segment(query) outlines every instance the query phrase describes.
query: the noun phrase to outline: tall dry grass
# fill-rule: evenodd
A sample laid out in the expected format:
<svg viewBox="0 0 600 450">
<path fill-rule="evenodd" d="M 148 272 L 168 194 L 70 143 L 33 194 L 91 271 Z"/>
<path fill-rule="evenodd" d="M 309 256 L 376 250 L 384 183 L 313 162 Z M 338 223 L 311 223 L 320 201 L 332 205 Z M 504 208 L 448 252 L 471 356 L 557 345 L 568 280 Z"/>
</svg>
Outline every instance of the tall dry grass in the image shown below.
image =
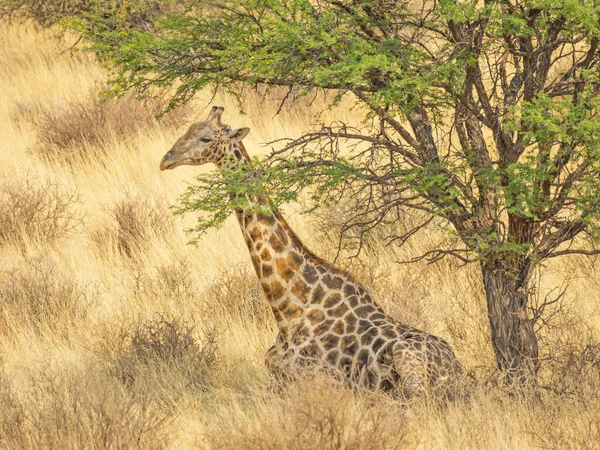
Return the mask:
<svg viewBox="0 0 600 450">
<path fill-rule="evenodd" d="M 160 113 L 167 107 L 167 99 L 163 97 L 143 101 L 135 99 L 131 94 L 118 100 L 99 97 L 97 87 L 85 96 L 62 100 L 55 103 L 32 105 L 30 101 L 24 104 L 18 102 L 15 106 L 17 119 L 37 120 L 39 146 L 35 147 L 38 154 L 49 158 L 98 156 L 98 148 L 110 153 L 110 140 L 126 141 L 134 134 L 143 134 L 145 130 L 159 125 L 166 130 L 177 126 L 188 119 L 189 111 L 186 107 L 181 107 L 160 116 Z M 39 116 L 34 115 L 31 108 L 39 111 Z"/>
<path fill-rule="evenodd" d="M 234 218 L 202 238 L 197 246 L 189 246 L 183 231 L 195 218 L 172 217 L 168 208 L 196 172 L 213 169 L 184 167 L 164 174 L 157 169 L 161 157 L 192 120 L 204 118 L 211 101 L 226 106 L 226 122 L 253 129 L 245 144 L 254 156 L 270 150 L 262 144 L 284 136 L 295 136 L 318 120 L 357 123 L 361 115 L 348 102 L 335 109 L 322 111 L 323 101 L 304 102 L 275 115 L 281 99 L 249 93 L 241 115 L 232 99 L 199 95 L 186 116 L 172 116 L 172 122 L 160 122 L 131 99 L 119 104 L 101 104 L 89 96 L 101 86 L 107 74 L 87 55 L 64 52 L 74 41 L 67 35 L 63 40 L 29 25 L 3 24 L 0 28 L 0 133 L 3 137 L 0 187 L 0 448 L 249 448 L 253 449 L 556 448 L 595 448 L 600 440 L 600 369 L 598 344 L 600 321 L 600 274 L 595 261 L 575 257 L 549 263 L 539 272 L 538 302 L 556 295 L 556 288 L 569 284 L 559 312 L 548 309 L 541 330 L 543 359 L 542 382 L 547 388 L 534 395 L 510 396 L 494 383 L 494 361 L 478 269 L 443 260 L 435 264 L 397 265 L 447 237 L 432 226 L 401 247 L 383 246 L 384 232 L 372 236 L 365 252 L 353 260 L 343 251 L 337 263 L 355 273 L 394 317 L 448 339 L 464 365 L 482 381 L 468 399 L 447 405 L 417 401 L 407 404 L 377 393 L 356 393 L 322 380 L 303 379 L 282 384 L 267 375 L 261 360 L 276 336 L 276 328 L 253 272 L 242 237 Z M 284 214 L 312 250 L 330 259 L 336 255 L 337 212 L 302 217 L 292 206 Z"/>
</svg>

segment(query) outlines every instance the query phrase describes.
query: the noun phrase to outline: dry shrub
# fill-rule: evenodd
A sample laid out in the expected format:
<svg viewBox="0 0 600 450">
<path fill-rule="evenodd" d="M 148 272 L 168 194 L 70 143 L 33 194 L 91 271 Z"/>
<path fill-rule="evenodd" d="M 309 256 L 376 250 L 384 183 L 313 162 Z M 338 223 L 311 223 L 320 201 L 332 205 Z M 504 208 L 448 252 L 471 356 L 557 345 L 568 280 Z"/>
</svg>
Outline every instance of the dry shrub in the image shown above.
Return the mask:
<svg viewBox="0 0 600 450">
<path fill-rule="evenodd" d="M 425 299 L 429 296 L 422 276 L 416 277 L 410 272 L 403 272 L 394 273 L 389 269 L 380 269 L 377 256 L 369 256 L 358 264 L 353 261 L 349 269 L 368 290 L 375 301 L 381 305 L 393 317 L 405 323 L 423 330 L 431 330 L 434 325 L 427 309 Z"/>
<path fill-rule="evenodd" d="M 25 238 L 33 239 L 47 244 L 66 235 L 82 221 L 79 215 L 74 211 L 74 207 L 78 200 L 78 194 L 74 192 L 64 192 L 59 185 L 48 181 L 44 183 L 40 182 L 33 177 L 26 176 L 21 180 L 13 181 L 4 179 L 0 181 L 0 244 L 11 242 L 23 243 Z"/>
<path fill-rule="evenodd" d="M 223 270 L 204 293 L 211 317 L 218 318 L 224 318 L 228 321 L 232 319 L 246 324 L 253 323 L 259 326 L 263 326 L 274 320 L 272 311 L 255 272 L 242 264 L 229 270 Z"/>
<path fill-rule="evenodd" d="M 370 449 L 385 450 L 406 448 L 406 434 L 402 412 L 399 407 L 390 400 L 379 395 L 369 394 L 362 398 L 354 394 L 351 390 L 336 386 L 328 379 L 319 377 L 315 378 L 310 377 L 292 386 L 283 396 L 271 394 L 258 404 L 252 416 L 240 417 L 226 415 L 217 417 L 212 428 L 207 431 L 206 438 L 211 448 L 220 449 L 244 448 L 250 450 L 258 449 L 339 450 L 343 449 L 362 450 Z"/>
<path fill-rule="evenodd" d="M 585 397 L 587 392 L 600 392 L 600 345 L 598 344 L 589 342 L 585 345 L 580 338 L 578 343 L 570 342 L 570 345 L 565 345 L 557 351 L 557 355 L 547 356 L 543 362 L 543 379 L 546 383 L 546 387 L 558 392 L 570 395 L 576 395 L 579 397 Z"/>
<path fill-rule="evenodd" d="M 192 280 L 191 266 L 186 260 L 180 259 L 167 264 L 157 267 L 157 278 L 156 283 L 159 291 L 166 293 L 170 298 L 185 299 L 190 299 L 194 297 L 195 291 Z"/>
<path fill-rule="evenodd" d="M 20 267 L 5 271 L 0 273 L 0 326 L 9 332 L 17 333 L 21 327 L 27 327 L 32 329 L 36 332 L 42 333 L 48 330 L 55 336 L 66 337 L 70 327 L 78 324 L 86 318 L 91 307 L 96 303 L 97 295 L 91 289 L 78 283 L 74 278 L 73 274 L 60 271 L 55 264 L 50 261 L 29 260 Z"/>
<path fill-rule="evenodd" d="M 138 196 L 134 197 L 128 196 L 115 206 L 112 211 L 112 215 L 117 224 L 118 235 L 117 240 L 117 244 L 119 249 L 129 256 L 131 256 L 133 249 L 149 239 L 152 234 L 157 235 L 161 235 L 172 229 L 172 217 L 165 202 L 160 201 L 156 198 Z"/>
<path fill-rule="evenodd" d="M 23 448 L 26 440 L 23 431 L 25 424 L 25 411 L 18 399 L 13 386 L 12 380 L 6 375 L 4 371 L 0 371 L 0 404 L 2 407 L 0 410 L 0 448 Z"/>
<path fill-rule="evenodd" d="M 153 319 L 133 325 L 129 330 L 120 331 L 114 343 L 109 337 L 102 350 L 106 355 L 111 372 L 126 386 L 130 388 L 140 383 L 146 383 L 149 378 L 162 385 L 169 386 L 179 392 L 184 389 L 204 390 L 211 386 L 219 363 L 217 339 L 216 333 L 211 330 L 204 333 L 201 340 L 196 328 L 181 318 L 167 318 L 158 313 Z"/>
<path fill-rule="evenodd" d="M 539 383 L 553 391 L 563 394 L 576 394 L 580 396 L 583 391 L 594 390 L 600 391 L 600 349 L 597 332 L 591 325 L 590 319 L 582 310 L 580 300 L 569 294 L 569 286 L 572 281 L 573 276 L 566 267 L 561 275 L 561 284 L 555 283 L 544 289 L 540 289 L 544 276 L 553 276 L 548 267 L 538 267 L 534 273 L 534 278 L 530 292 L 530 302 L 529 307 L 535 332 L 538 339 L 540 367 Z M 577 270 L 576 276 L 594 277 L 591 273 L 584 274 L 586 266 L 582 265 Z"/>
<path fill-rule="evenodd" d="M 105 250 L 115 248 L 124 255 L 131 257 L 135 255 L 138 250 L 142 249 L 153 236 L 161 236 L 173 231 L 174 227 L 173 217 L 165 201 L 156 196 L 142 195 L 133 196 L 129 194 L 109 209 L 109 215 L 112 220 L 102 229 L 94 231 L 90 236 L 100 249 Z"/>
<path fill-rule="evenodd" d="M 93 366 L 83 373 L 68 373 L 65 369 L 57 374 L 37 374 L 30 381 L 31 389 L 19 393 L 20 400 L 16 400 L 14 387 L 8 397 L 13 399 L 11 404 L 2 406 L 0 414 L 0 447 L 10 449 L 22 448 L 91 449 L 163 449 L 172 440 L 168 428 L 174 414 L 174 405 L 164 402 L 151 385 L 140 385 L 129 391 Z"/>
<path fill-rule="evenodd" d="M 545 318 L 541 326 L 538 320 L 537 329 L 539 340 L 541 369 L 540 374 L 540 380 L 543 385 L 553 391 L 571 395 L 575 394 L 579 397 L 585 396 L 583 392 L 592 391 L 600 392 L 600 346 L 585 321 L 567 301 L 558 307 L 560 314 L 551 314 Z"/>
<path fill-rule="evenodd" d="M 146 299 L 166 298 L 171 301 L 174 301 L 178 307 L 184 307 L 196 298 L 197 291 L 192 280 L 192 275 L 190 263 L 184 259 L 174 259 L 173 261 L 156 267 L 150 272 L 145 265 L 133 261 L 132 274 L 132 289 L 135 296 L 143 301 Z"/>
<path fill-rule="evenodd" d="M 167 128 L 178 126 L 185 122 L 188 115 L 188 109 L 183 107 L 170 111 L 159 119 L 155 118 L 167 107 L 167 101 L 165 97 L 140 101 L 129 95 L 118 100 L 114 99 L 102 99 L 95 92 L 83 98 L 69 100 L 62 105 L 43 109 L 39 121 L 39 136 L 40 146 L 37 150 L 48 156 L 71 155 L 84 150 L 85 146 L 101 146 L 111 137 L 116 136 L 121 140 L 145 130 L 156 127 L 158 123 Z"/>
</svg>

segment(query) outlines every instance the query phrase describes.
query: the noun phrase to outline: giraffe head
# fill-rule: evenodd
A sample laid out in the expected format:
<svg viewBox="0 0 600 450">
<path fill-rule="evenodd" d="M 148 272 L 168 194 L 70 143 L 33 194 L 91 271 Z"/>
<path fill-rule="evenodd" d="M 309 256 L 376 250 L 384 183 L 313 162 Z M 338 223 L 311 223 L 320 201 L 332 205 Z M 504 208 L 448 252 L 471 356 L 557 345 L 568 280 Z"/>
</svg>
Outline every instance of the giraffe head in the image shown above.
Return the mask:
<svg viewBox="0 0 600 450">
<path fill-rule="evenodd" d="M 166 153 L 160 163 L 160 170 L 172 169 L 181 165 L 200 165 L 211 162 L 218 164 L 225 158 L 229 156 L 234 157 L 231 143 L 240 141 L 250 132 L 249 128 L 232 129 L 227 125 L 222 124 L 221 119 L 224 108 L 213 106 L 206 120 L 192 124 L 186 133 L 176 141 L 170 151 Z"/>
</svg>

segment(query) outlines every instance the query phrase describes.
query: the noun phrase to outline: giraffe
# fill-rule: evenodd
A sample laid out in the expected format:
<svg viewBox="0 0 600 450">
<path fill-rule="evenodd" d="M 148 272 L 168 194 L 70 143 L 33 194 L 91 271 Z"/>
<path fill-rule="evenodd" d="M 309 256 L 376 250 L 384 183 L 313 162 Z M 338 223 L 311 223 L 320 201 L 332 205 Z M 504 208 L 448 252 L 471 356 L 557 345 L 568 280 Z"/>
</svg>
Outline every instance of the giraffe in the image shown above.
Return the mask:
<svg viewBox="0 0 600 450">
<path fill-rule="evenodd" d="M 265 365 L 271 373 L 285 375 L 307 366 L 318 367 L 334 373 L 359 389 L 379 389 L 392 391 L 408 397 L 422 396 L 441 389 L 448 392 L 463 379 L 463 370 L 449 345 L 442 339 L 404 324 L 386 314 L 352 275 L 333 266 L 307 249 L 282 216 L 271 204 L 268 196 L 248 198 L 249 202 L 259 203 L 271 210 L 270 215 L 255 211 L 260 208 L 237 209 L 236 214 L 255 269 L 276 319 L 279 332 L 275 343 L 265 354 Z M 213 162 L 222 170 L 243 170 L 250 159 L 241 141 L 249 133 L 249 128 L 232 129 L 220 121 L 224 108 L 214 106 L 205 121 L 195 122 L 164 156 L 160 164 L 160 170 L 172 169 L 181 165 L 200 165 Z"/>
</svg>

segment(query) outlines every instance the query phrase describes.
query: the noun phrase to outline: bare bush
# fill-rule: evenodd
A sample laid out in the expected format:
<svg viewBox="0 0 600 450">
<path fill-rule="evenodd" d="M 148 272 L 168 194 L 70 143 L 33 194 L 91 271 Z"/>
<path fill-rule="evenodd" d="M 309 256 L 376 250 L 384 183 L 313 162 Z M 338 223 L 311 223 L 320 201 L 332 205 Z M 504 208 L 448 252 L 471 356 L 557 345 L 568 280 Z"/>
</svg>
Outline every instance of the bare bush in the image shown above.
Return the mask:
<svg viewBox="0 0 600 450">
<path fill-rule="evenodd" d="M 586 392 L 600 392 L 600 345 L 595 343 L 581 344 L 577 345 L 572 342 L 568 345 L 563 345 L 563 347 L 558 349 L 557 354 L 551 357 L 547 357 L 545 369 L 549 375 L 546 386 L 560 393 L 572 394 L 576 393 L 581 398 L 586 398 Z"/>
<path fill-rule="evenodd" d="M 59 373 L 38 374 L 30 380 L 31 389 L 20 393 L 21 400 L 17 400 L 14 391 L 10 394 L 14 404 L 3 405 L 0 415 L 0 442 L 1 448 L 120 449 L 163 449 L 171 440 L 168 428 L 174 414 L 174 405 L 161 400 L 151 385 L 141 385 L 132 390 L 127 390 L 94 367 L 89 367 L 84 373 L 73 373 L 63 370 Z"/>
<path fill-rule="evenodd" d="M 316 234 L 330 242 L 336 242 L 336 254 L 344 252 L 352 256 L 362 253 L 377 252 L 391 244 L 396 245 L 404 245 L 421 230 L 430 232 L 428 246 L 440 245 L 441 236 L 435 236 L 433 222 L 418 212 L 410 211 L 400 208 L 390 209 L 383 219 L 374 212 L 366 212 L 357 216 L 355 211 L 359 210 L 358 199 L 351 197 L 341 197 L 337 203 L 316 209 L 311 216 L 312 228 Z"/>
<path fill-rule="evenodd" d="M 244 266 L 240 265 L 229 270 L 223 270 L 204 293 L 208 307 L 213 317 L 225 317 L 227 321 L 232 319 L 247 323 L 254 323 L 260 326 L 265 326 L 268 322 L 274 321 L 271 309 L 258 279 L 254 271 L 250 271 Z"/>
<path fill-rule="evenodd" d="M 114 375 L 125 385 L 129 387 L 135 386 L 141 379 L 143 383 L 150 376 L 162 384 L 167 384 L 179 390 L 183 387 L 203 390 L 209 387 L 214 379 L 214 374 L 219 364 L 217 339 L 215 331 L 207 331 L 201 340 L 195 327 L 180 318 L 167 318 L 158 313 L 154 318 L 146 322 L 136 324 L 132 329 L 119 332 L 116 342 L 107 342 L 108 347 L 102 349 L 108 356 L 109 364 Z"/>
<path fill-rule="evenodd" d="M 61 105 L 56 105 L 50 108 L 43 108 L 39 122 L 39 137 L 40 145 L 37 149 L 40 153 L 50 157 L 62 155 L 75 155 L 85 150 L 85 146 L 95 145 L 100 146 L 113 136 L 123 139 L 154 127 L 159 123 L 164 127 L 168 128 L 180 125 L 186 121 L 189 110 L 183 107 L 170 111 L 159 119 L 156 117 L 167 107 L 167 101 L 161 97 L 144 101 L 140 101 L 129 95 L 119 99 L 101 99 L 97 93 L 93 93 L 84 98 L 72 99 Z"/>
<path fill-rule="evenodd" d="M 21 327 L 28 327 L 39 333 L 49 330 L 56 336 L 67 337 L 70 327 L 79 323 L 88 316 L 90 308 L 96 303 L 96 296 L 86 287 L 81 285 L 74 279 L 73 274 L 60 271 L 52 262 L 32 260 L 17 268 L 0 273 L 0 326 L 10 332 L 17 333 Z"/>
<path fill-rule="evenodd" d="M 368 289 L 374 300 L 382 306 L 390 315 L 404 323 L 425 330 L 431 330 L 434 324 L 427 309 L 425 300 L 428 296 L 427 281 L 421 276 L 416 276 L 411 272 L 403 273 L 380 265 L 380 253 L 368 253 L 347 262 L 348 270 Z"/>
<path fill-rule="evenodd" d="M 112 211 L 113 217 L 117 224 L 118 233 L 117 242 L 118 248 L 130 257 L 134 248 L 150 238 L 151 234 L 160 235 L 166 233 L 172 226 L 171 216 L 165 203 L 159 201 L 155 198 L 136 196 L 138 197 L 127 197 L 115 206 Z"/>
<path fill-rule="evenodd" d="M 51 182 L 42 183 L 31 177 L 25 177 L 24 179 L 15 181 L 7 180 L 0 180 L 0 245 L 9 242 L 23 243 L 25 238 L 31 238 L 47 244 L 64 236 L 80 223 L 81 219 L 73 208 L 78 201 L 78 194 L 74 192 L 64 192 L 59 185 Z"/>
<path fill-rule="evenodd" d="M 253 417 L 249 420 L 240 420 L 236 417 L 220 417 L 214 421 L 214 428 L 210 429 L 206 436 L 211 448 L 219 449 L 240 448 L 251 450 L 275 449 L 306 450 L 312 449 L 327 450 L 351 449 L 356 450 L 388 450 L 406 448 L 407 436 L 401 411 L 385 399 L 378 399 L 373 396 L 363 399 L 357 398 L 352 391 L 334 385 L 330 380 L 310 377 L 294 386 L 283 396 L 270 396 L 256 413 L 258 417 Z"/>
<path fill-rule="evenodd" d="M 109 214 L 112 219 L 104 228 L 92 232 L 91 237 L 101 250 L 107 250 L 113 247 L 127 256 L 131 257 L 150 240 L 151 236 L 161 236 L 173 230 L 173 218 L 165 201 L 161 200 L 157 197 L 141 195 L 136 196 L 128 195 L 110 209 Z"/>
<path fill-rule="evenodd" d="M 559 316 L 560 320 L 554 320 L 550 329 L 542 330 L 540 334 L 540 361 L 542 365 L 540 379 L 544 387 L 561 394 L 571 395 L 576 394 L 581 398 L 586 397 L 586 392 L 600 392 L 600 346 L 591 331 L 580 317 L 563 310 L 563 314 Z"/>
</svg>

